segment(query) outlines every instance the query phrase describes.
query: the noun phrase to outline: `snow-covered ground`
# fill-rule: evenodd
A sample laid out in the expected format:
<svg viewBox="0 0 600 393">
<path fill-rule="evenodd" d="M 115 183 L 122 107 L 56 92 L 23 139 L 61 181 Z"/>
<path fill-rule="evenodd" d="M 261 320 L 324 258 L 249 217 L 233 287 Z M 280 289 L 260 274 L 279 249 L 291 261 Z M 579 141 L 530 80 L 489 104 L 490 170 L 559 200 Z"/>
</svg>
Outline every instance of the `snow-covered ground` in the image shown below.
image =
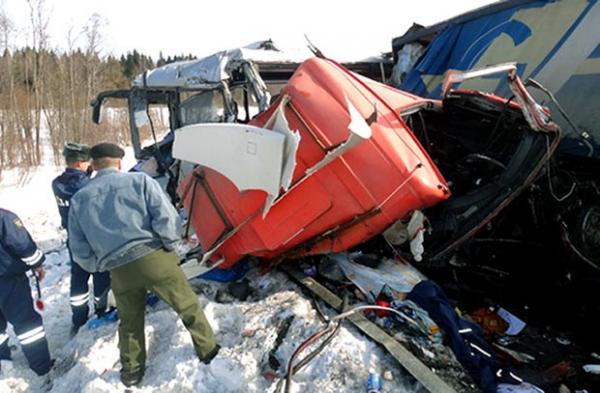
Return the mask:
<svg viewBox="0 0 600 393">
<path fill-rule="evenodd" d="M 271 272 L 263 276 L 252 270 L 249 274 L 251 295 L 246 302 L 236 301 L 226 295 L 226 285 L 198 280 L 192 282 L 223 349 L 210 365 L 201 364 L 195 356 L 189 335 L 173 311 L 160 303 L 148 309 L 146 320 L 146 338 L 148 350 L 147 370 L 142 384 L 133 390 L 140 392 L 274 392 L 277 382 L 263 378 L 264 360 L 271 347 L 267 345 L 276 333 L 278 322 L 290 315 L 294 316 L 291 327 L 275 355 L 284 367 L 295 348 L 316 331 L 323 327 L 311 305 L 298 288 L 281 273 Z M 50 185 L 51 180 L 63 170 L 47 162 L 44 166 L 31 173 L 25 182 L 17 171 L 3 172 L 0 184 L 0 207 L 10 209 L 20 216 L 36 241 L 47 253 L 47 276 L 41 286 L 46 307 L 43 318 L 51 353 L 57 360 L 56 369 L 52 371 L 53 392 L 85 392 L 89 393 L 122 392 L 125 388 L 119 381 L 117 324 L 109 324 L 93 330 L 84 327 L 73 339 L 69 338 L 70 323 L 69 292 L 69 260 L 64 244 L 66 236 L 62 229 Z M 330 345 L 294 378 L 293 392 L 365 392 L 369 367 L 380 371 L 391 370 L 395 380 L 383 382 L 385 392 L 415 391 L 415 387 L 404 381 L 399 368 L 391 357 L 348 325 L 344 326 Z M 10 343 L 15 346 L 12 362 L 2 361 L 0 375 L 0 392 L 39 392 L 43 380 L 29 370 L 13 331 L 9 327 Z M 128 150 L 125 168 L 133 162 L 132 153 Z"/>
</svg>

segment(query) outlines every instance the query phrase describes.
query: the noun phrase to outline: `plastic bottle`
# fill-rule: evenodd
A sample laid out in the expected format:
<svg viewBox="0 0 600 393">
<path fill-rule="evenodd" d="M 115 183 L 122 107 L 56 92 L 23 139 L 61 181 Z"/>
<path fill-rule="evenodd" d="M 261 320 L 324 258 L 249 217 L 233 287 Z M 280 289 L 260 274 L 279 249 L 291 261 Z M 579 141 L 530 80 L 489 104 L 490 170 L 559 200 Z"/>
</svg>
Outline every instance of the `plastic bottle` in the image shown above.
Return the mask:
<svg viewBox="0 0 600 393">
<path fill-rule="evenodd" d="M 369 376 L 367 389 L 367 393 L 381 393 L 382 389 L 382 382 L 381 375 L 374 370 L 375 369 L 370 369 L 369 372 Z"/>
</svg>

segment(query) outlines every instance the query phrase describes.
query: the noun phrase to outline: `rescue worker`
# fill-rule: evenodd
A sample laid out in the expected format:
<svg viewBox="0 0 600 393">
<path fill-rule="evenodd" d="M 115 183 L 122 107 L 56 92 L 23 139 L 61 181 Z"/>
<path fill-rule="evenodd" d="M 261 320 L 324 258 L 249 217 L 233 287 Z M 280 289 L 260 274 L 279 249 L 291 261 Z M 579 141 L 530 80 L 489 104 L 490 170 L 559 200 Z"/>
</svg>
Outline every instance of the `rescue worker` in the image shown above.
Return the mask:
<svg viewBox="0 0 600 393">
<path fill-rule="evenodd" d="M 29 280 L 25 272 L 32 270 L 39 280 L 43 280 L 45 273 L 41 265 L 45 259 L 44 254 L 40 251 L 21 221 L 15 214 L 7 210 L 0 209 L 0 360 L 11 360 L 10 349 L 6 332 L 7 322 L 11 324 L 19 341 L 30 368 L 38 375 L 47 375 L 51 368 L 53 363 L 50 356 L 42 319 L 34 307 Z"/>
<path fill-rule="evenodd" d="M 52 181 L 52 187 L 56 200 L 63 228 L 67 229 L 68 214 L 70 201 L 73 195 L 90 181 L 91 168 L 90 163 L 89 146 L 75 143 L 66 143 L 62 152 L 67 166 L 64 172 Z M 89 311 L 89 284 L 90 274 L 73 261 L 71 256 L 70 302 L 72 313 L 72 321 L 71 336 L 75 335 L 81 326 L 85 324 L 88 319 Z M 107 312 L 107 295 L 110 288 L 110 276 L 108 272 L 92 274 L 95 313 L 99 318 Z"/>
<path fill-rule="evenodd" d="M 74 261 L 90 272 L 109 271 L 120 320 L 119 331 L 119 342 L 121 365 L 121 380 L 126 387 L 139 384 L 144 375 L 146 358 L 144 327 L 144 314 L 147 290 L 153 292 L 176 311 L 190 334 L 199 360 L 207 364 L 217 355 L 220 347 L 216 344 L 213 332 L 194 293 L 180 267 L 178 257 L 172 250 L 180 238 L 181 226 L 178 214 L 156 181 L 143 173 L 123 173 L 119 171 L 124 152 L 118 145 L 102 143 L 91 148 L 92 165 L 97 174 L 90 183 L 73 197 L 69 214 L 69 241 Z"/>
</svg>

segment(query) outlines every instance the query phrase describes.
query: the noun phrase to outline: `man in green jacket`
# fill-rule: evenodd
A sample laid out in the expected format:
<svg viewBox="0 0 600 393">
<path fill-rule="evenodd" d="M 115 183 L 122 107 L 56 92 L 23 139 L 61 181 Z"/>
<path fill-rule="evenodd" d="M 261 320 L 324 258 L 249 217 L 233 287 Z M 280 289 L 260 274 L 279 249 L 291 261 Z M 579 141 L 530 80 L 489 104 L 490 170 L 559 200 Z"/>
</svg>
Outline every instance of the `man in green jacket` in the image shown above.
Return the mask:
<svg viewBox="0 0 600 393">
<path fill-rule="evenodd" d="M 179 266 L 177 255 L 172 251 L 180 236 L 181 226 L 178 214 L 157 182 L 145 174 L 120 172 L 124 151 L 115 144 L 101 143 L 91 148 L 92 165 L 97 174 L 88 185 L 72 197 L 68 220 L 69 244 L 74 261 L 90 272 L 110 271 L 111 279 L 120 319 L 119 332 L 119 343 L 121 362 L 121 380 L 125 386 L 138 385 L 144 375 L 146 355 L 144 329 L 145 298 L 148 290 L 153 292 L 176 311 L 191 335 L 196 354 L 202 362 L 209 363 L 217 354 L 220 347 L 216 344 L 213 332 L 192 289 Z"/>
</svg>

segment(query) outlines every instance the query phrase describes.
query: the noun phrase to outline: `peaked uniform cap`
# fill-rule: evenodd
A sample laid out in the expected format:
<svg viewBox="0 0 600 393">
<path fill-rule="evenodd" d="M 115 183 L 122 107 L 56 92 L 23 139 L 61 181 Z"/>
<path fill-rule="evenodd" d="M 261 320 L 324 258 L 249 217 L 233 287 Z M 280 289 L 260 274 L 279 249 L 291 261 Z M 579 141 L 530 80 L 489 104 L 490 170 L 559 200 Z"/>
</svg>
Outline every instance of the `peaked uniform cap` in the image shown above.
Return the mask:
<svg viewBox="0 0 600 393">
<path fill-rule="evenodd" d="M 64 145 L 62 153 L 66 160 L 83 161 L 90 161 L 90 149 L 89 145 L 77 143 L 69 142 Z"/>
<path fill-rule="evenodd" d="M 101 143 L 93 146 L 90 150 L 91 159 L 108 158 L 117 158 L 121 159 L 125 154 L 124 150 L 115 144 L 109 143 Z"/>
</svg>

